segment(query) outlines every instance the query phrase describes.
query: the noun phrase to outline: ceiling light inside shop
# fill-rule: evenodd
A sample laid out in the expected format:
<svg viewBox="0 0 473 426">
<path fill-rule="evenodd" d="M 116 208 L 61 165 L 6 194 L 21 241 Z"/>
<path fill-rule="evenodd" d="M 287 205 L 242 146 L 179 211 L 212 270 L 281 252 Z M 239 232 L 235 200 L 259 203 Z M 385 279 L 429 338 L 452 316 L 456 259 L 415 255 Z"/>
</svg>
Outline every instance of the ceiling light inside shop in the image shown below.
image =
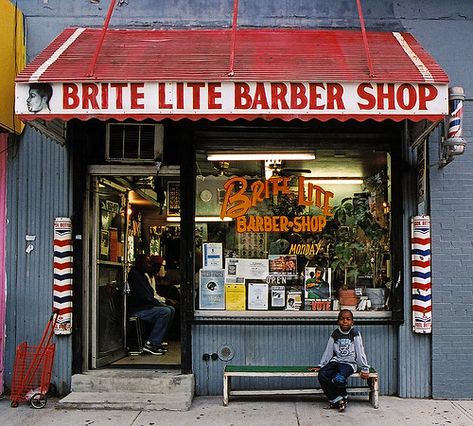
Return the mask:
<svg viewBox="0 0 473 426">
<path fill-rule="evenodd" d="M 292 151 L 288 152 L 281 151 L 283 152 L 215 152 L 207 154 L 207 161 L 239 161 L 258 160 L 272 162 L 286 160 L 315 160 L 315 152 L 296 152 Z"/>
<path fill-rule="evenodd" d="M 233 220 L 232 218 L 226 217 L 225 216 L 222 220 L 219 216 L 198 216 L 200 217 L 195 217 L 195 222 L 229 222 Z M 180 222 L 181 220 L 180 216 L 168 216 L 165 221 L 172 222 Z"/>
<path fill-rule="evenodd" d="M 305 184 L 309 181 L 314 182 L 318 184 L 335 185 L 359 185 L 363 184 L 363 178 L 353 177 L 305 177 Z"/>
</svg>

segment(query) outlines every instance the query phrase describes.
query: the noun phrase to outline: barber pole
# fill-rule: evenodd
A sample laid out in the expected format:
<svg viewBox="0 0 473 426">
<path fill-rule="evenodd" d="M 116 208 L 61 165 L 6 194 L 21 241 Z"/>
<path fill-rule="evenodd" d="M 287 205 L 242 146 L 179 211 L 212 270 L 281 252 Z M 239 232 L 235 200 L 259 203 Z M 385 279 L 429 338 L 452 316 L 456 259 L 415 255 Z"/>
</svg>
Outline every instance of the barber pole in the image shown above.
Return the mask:
<svg viewBox="0 0 473 426">
<path fill-rule="evenodd" d="M 413 331 L 416 333 L 431 333 L 432 329 L 432 308 L 431 285 L 431 250 L 430 227 L 430 217 L 424 215 L 413 217 L 411 223 L 411 257 L 412 279 L 412 309 Z"/>
<path fill-rule="evenodd" d="M 450 138 L 460 138 L 462 135 L 463 104 L 463 102 L 465 97 L 464 92 L 462 87 L 451 87 L 449 95 L 449 108 L 450 112 L 448 120 L 448 131 L 447 136 L 450 140 Z"/>
<path fill-rule="evenodd" d="M 68 218 L 56 218 L 54 224 L 54 273 L 53 296 L 53 308 L 58 310 L 58 314 L 57 321 L 54 330 L 55 334 L 72 334 L 72 279 L 73 275 L 72 236 L 72 231 L 71 220 Z"/>
</svg>

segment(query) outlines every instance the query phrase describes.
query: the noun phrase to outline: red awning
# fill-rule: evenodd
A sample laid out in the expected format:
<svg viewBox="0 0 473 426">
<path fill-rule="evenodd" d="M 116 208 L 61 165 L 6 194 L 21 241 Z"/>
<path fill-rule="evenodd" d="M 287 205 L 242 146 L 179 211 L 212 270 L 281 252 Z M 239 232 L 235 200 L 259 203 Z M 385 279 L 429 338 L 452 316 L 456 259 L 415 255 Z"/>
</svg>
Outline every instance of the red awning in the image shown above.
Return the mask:
<svg viewBox="0 0 473 426">
<path fill-rule="evenodd" d="M 88 74 L 102 29 L 72 28 L 63 31 L 17 78 L 16 111 L 23 119 L 82 118 L 118 119 L 173 118 L 207 119 L 273 118 L 310 120 L 347 119 L 439 120 L 448 112 L 448 77 L 442 69 L 409 33 L 367 32 L 374 76 L 370 76 L 361 32 L 349 30 L 238 29 L 236 36 L 234 74 L 229 76 L 232 42 L 232 29 L 206 30 L 139 30 L 111 29 L 107 31 L 93 75 Z M 26 104 L 31 83 L 47 83 L 53 90 L 49 105 L 40 108 Z"/>
</svg>

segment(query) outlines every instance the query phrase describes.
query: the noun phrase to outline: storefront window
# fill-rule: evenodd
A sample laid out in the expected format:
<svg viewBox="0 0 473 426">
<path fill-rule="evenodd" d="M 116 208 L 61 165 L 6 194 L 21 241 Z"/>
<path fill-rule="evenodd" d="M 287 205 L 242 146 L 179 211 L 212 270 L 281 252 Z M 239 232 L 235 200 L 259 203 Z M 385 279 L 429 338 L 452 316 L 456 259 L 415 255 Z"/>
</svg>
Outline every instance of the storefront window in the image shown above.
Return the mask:
<svg viewBox="0 0 473 426">
<path fill-rule="evenodd" d="M 391 157 L 388 150 L 339 149 L 288 151 L 302 158 L 284 159 L 284 151 L 275 156 L 275 151 L 252 151 L 237 159 L 205 150 L 197 151 L 196 190 L 196 308 L 202 310 L 248 311 L 280 310 L 301 311 L 336 311 L 343 307 L 365 311 L 390 310 L 391 266 Z M 302 159 L 303 154 L 311 154 L 314 158 Z"/>
</svg>

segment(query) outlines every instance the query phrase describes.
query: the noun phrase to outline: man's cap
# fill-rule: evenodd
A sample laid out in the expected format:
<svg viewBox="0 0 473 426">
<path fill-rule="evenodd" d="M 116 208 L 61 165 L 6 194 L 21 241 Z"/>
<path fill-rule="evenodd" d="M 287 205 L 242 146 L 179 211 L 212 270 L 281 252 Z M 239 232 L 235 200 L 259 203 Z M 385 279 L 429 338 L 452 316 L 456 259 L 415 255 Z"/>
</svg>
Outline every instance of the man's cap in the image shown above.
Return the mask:
<svg viewBox="0 0 473 426">
<path fill-rule="evenodd" d="M 164 261 L 163 257 L 162 257 L 158 255 L 154 255 L 150 256 L 150 263 L 152 264 L 159 265 L 163 265 Z"/>
</svg>

